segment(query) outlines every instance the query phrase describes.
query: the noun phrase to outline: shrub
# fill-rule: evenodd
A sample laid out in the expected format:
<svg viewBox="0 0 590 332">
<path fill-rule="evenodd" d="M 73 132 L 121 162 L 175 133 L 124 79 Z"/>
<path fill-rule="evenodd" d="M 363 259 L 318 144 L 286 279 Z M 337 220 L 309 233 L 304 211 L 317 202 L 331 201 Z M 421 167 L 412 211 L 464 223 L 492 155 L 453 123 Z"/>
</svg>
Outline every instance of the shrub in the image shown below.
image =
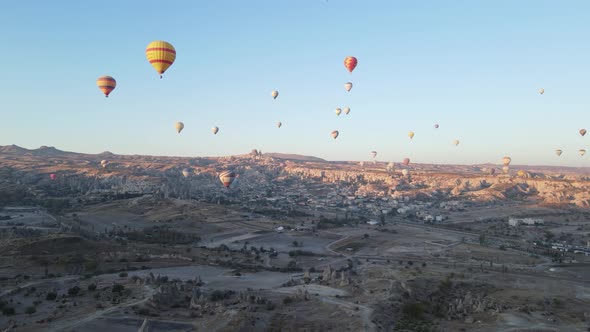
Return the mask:
<svg viewBox="0 0 590 332">
<path fill-rule="evenodd" d="M 89 284 L 87 288 L 89 292 L 90 291 L 95 291 L 97 287 L 97 285 L 93 283 L 91 284 Z"/>
<path fill-rule="evenodd" d="M 294 302 L 294 299 L 291 297 L 288 296 L 283 299 L 283 304 L 285 304 L 286 305 Z"/>
<path fill-rule="evenodd" d="M 120 293 L 125 289 L 124 285 L 119 284 L 115 284 L 114 286 L 113 284 L 112 291 L 114 293 Z"/>
<path fill-rule="evenodd" d="M 30 315 L 36 312 L 36 308 L 34 306 L 30 306 L 25 309 L 25 313 Z"/>
<path fill-rule="evenodd" d="M 8 316 L 16 315 L 15 314 L 15 309 L 12 307 L 6 307 L 2 309 L 2 311 L 3 315 Z"/>
<path fill-rule="evenodd" d="M 71 296 L 76 296 L 80 291 L 80 287 L 76 286 L 73 287 L 69 289 L 68 290 L 68 294 Z"/>
<path fill-rule="evenodd" d="M 121 272 L 120 274 L 119 272 L 119 277 L 123 277 L 121 278 L 126 277 L 128 276 L 128 273 L 126 272 Z"/>
<path fill-rule="evenodd" d="M 57 293 L 53 292 L 48 292 L 46 296 L 46 300 L 47 300 L 51 301 L 56 299 L 57 297 Z"/>
<path fill-rule="evenodd" d="M 402 311 L 406 317 L 410 318 L 411 319 L 418 320 L 422 319 L 422 316 L 424 312 L 423 304 L 415 302 L 413 303 L 407 303 L 402 307 Z"/>
</svg>

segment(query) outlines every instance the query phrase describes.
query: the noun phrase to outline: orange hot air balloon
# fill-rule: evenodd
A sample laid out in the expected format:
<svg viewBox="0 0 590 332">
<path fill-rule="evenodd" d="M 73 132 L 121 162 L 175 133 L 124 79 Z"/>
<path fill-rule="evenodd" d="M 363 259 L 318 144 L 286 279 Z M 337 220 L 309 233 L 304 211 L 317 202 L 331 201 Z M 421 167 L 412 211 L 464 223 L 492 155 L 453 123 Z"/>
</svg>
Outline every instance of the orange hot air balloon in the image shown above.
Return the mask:
<svg viewBox="0 0 590 332">
<path fill-rule="evenodd" d="M 351 56 L 345 58 L 344 63 L 345 66 L 350 73 L 354 70 L 357 65 L 358 62 L 356 58 Z"/>
<path fill-rule="evenodd" d="M 109 76 L 102 76 L 97 79 L 96 83 L 100 90 L 104 93 L 105 97 L 108 97 L 111 92 L 115 89 L 116 85 L 116 81 L 113 77 Z"/>
<path fill-rule="evenodd" d="M 146 55 L 147 59 L 154 68 L 160 75 L 160 78 L 162 78 L 162 74 L 174 63 L 176 56 L 176 51 L 174 47 L 169 43 L 164 41 L 153 41 L 147 46 L 146 51 Z"/>
</svg>

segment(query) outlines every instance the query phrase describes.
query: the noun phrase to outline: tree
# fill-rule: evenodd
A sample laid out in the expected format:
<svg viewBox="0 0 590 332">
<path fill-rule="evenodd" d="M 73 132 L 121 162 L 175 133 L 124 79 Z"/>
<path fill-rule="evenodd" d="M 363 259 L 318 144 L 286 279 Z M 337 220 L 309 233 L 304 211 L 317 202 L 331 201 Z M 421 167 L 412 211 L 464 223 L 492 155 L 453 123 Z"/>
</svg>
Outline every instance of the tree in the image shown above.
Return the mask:
<svg viewBox="0 0 590 332">
<path fill-rule="evenodd" d="M 71 296 L 76 296 L 80 291 L 80 287 L 76 286 L 73 287 L 69 289 L 68 290 L 68 294 Z"/>
<path fill-rule="evenodd" d="M 112 292 L 115 293 L 120 293 L 125 289 L 124 285 L 118 284 L 114 284 L 112 288 Z"/>
</svg>

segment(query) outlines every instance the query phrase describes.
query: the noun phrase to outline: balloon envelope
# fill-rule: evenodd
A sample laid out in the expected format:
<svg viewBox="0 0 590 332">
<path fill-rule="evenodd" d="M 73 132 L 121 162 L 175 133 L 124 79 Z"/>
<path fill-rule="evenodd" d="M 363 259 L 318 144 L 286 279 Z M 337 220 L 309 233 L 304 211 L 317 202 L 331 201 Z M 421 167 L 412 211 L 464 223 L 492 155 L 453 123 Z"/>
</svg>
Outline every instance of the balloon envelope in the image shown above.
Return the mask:
<svg viewBox="0 0 590 332">
<path fill-rule="evenodd" d="M 331 136 L 335 139 L 339 136 L 339 132 L 336 130 L 335 130 L 331 132 Z"/>
<path fill-rule="evenodd" d="M 213 134 L 217 134 L 219 130 L 220 129 L 216 126 L 213 126 L 211 130 Z"/>
<path fill-rule="evenodd" d="M 223 172 L 219 175 L 220 182 L 221 181 L 226 188 L 229 188 L 231 184 L 232 184 L 236 177 L 236 174 L 232 171 L 227 170 Z"/>
<path fill-rule="evenodd" d="M 350 107 L 346 107 L 344 110 L 345 114 L 348 115 L 349 114 L 351 110 Z"/>
<path fill-rule="evenodd" d="M 105 97 L 108 97 L 111 92 L 115 89 L 116 85 L 116 81 L 113 77 L 109 76 L 102 76 L 97 79 L 96 83 L 100 90 L 104 93 Z"/>
<path fill-rule="evenodd" d="M 57 178 L 56 174 L 52 174 L 54 173 L 50 174 L 50 179 L 52 180 L 56 180 Z"/>
<path fill-rule="evenodd" d="M 347 82 L 344 86 L 347 91 L 350 91 L 352 89 L 353 85 L 351 82 Z"/>
<path fill-rule="evenodd" d="M 543 95 L 545 91 L 542 87 L 540 90 L 539 88 L 539 92 L 542 96 Z"/>
<path fill-rule="evenodd" d="M 274 90 L 271 92 L 271 97 L 272 95 L 273 99 L 276 99 L 277 98 L 279 94 L 278 91 Z"/>
<path fill-rule="evenodd" d="M 344 65 L 348 71 L 352 73 L 352 72 L 355 68 L 357 66 L 358 62 L 356 58 L 352 56 L 347 56 L 344 61 Z"/>
<path fill-rule="evenodd" d="M 503 165 L 505 166 L 509 166 L 511 162 L 511 158 L 507 156 L 505 156 L 504 158 L 503 156 L 502 162 L 503 160 Z"/>
<path fill-rule="evenodd" d="M 458 141 L 460 140 L 454 140 L 453 143 L 455 146 L 458 146 L 460 142 Z"/>
<path fill-rule="evenodd" d="M 183 130 L 184 126 L 185 125 L 181 122 L 176 122 L 175 127 L 175 128 L 177 132 L 178 133 L 179 133 Z"/>
<path fill-rule="evenodd" d="M 174 47 L 169 43 L 164 41 L 153 41 L 147 46 L 146 51 L 146 55 L 147 59 L 157 72 L 161 75 L 174 63 L 176 56 L 176 51 Z"/>
<path fill-rule="evenodd" d="M 559 149 L 555 151 L 556 155 L 559 156 L 562 154 L 562 150 Z"/>
<path fill-rule="evenodd" d="M 413 139 L 413 138 L 415 134 L 413 131 L 411 131 L 408 133 L 408 137 L 411 139 Z"/>
<path fill-rule="evenodd" d="M 587 133 L 586 129 L 580 129 L 579 132 L 581 136 L 585 136 L 586 132 Z"/>
<path fill-rule="evenodd" d="M 190 169 L 186 168 L 182 170 L 182 174 L 185 178 L 189 177 L 191 173 Z"/>
<path fill-rule="evenodd" d="M 342 111 L 340 108 L 336 108 L 335 112 L 338 117 L 341 113 Z"/>
<path fill-rule="evenodd" d="M 435 124 L 434 127 L 436 129 L 440 128 L 439 127 L 439 124 Z"/>
<path fill-rule="evenodd" d="M 408 165 L 410 164 L 410 159 L 408 158 L 404 158 L 402 162 L 402 164 L 407 166 Z"/>
<path fill-rule="evenodd" d="M 579 152 L 580 155 L 583 156 L 585 155 L 586 151 L 585 149 L 580 149 Z"/>
<path fill-rule="evenodd" d="M 372 158 L 375 158 L 377 156 L 377 152 L 376 151 L 372 151 L 371 154 Z"/>
<path fill-rule="evenodd" d="M 282 125 L 282 123 L 280 122 L 279 123 L 278 121 L 277 126 L 279 129 Z"/>
</svg>

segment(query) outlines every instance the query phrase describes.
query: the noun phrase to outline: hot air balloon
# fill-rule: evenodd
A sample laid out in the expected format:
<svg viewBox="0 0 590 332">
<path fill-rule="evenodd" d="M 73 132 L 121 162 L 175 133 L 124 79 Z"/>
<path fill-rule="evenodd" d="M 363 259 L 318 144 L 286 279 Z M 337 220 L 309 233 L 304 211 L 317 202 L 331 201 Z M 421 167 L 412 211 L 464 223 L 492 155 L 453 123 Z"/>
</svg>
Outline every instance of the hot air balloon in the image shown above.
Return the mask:
<svg viewBox="0 0 590 332">
<path fill-rule="evenodd" d="M 104 168 L 106 168 L 107 164 L 108 166 L 108 161 L 106 160 L 101 160 L 101 166 Z"/>
<path fill-rule="evenodd" d="M 523 170 L 518 170 L 517 172 L 517 176 L 520 177 L 525 177 L 527 174 L 527 172 Z"/>
<path fill-rule="evenodd" d="M 557 149 L 555 152 L 557 156 L 561 156 L 562 152 L 562 150 L 561 149 Z"/>
<path fill-rule="evenodd" d="M 371 151 L 371 155 L 373 159 L 377 156 L 377 152 L 375 151 Z"/>
<path fill-rule="evenodd" d="M 236 175 L 233 171 L 225 170 L 227 171 L 223 171 L 219 176 L 220 181 L 222 182 L 225 187 L 229 189 L 230 185 L 232 184 L 236 177 Z"/>
<path fill-rule="evenodd" d="M 393 162 L 389 162 L 387 165 L 387 170 L 389 171 L 393 171 L 395 167 L 395 166 Z"/>
<path fill-rule="evenodd" d="M 510 169 L 511 168 L 507 165 L 504 165 L 502 168 L 502 170 L 504 174 L 508 174 Z"/>
<path fill-rule="evenodd" d="M 439 124 L 435 124 L 434 127 L 436 129 L 440 128 L 439 127 Z"/>
<path fill-rule="evenodd" d="M 357 65 L 358 62 L 356 58 L 351 56 L 349 56 L 345 58 L 344 63 L 345 66 L 350 73 L 354 70 Z"/>
<path fill-rule="evenodd" d="M 458 146 L 460 142 L 458 141 L 460 140 L 455 139 L 453 142 L 454 145 L 457 146 Z"/>
<path fill-rule="evenodd" d="M 408 177 L 409 175 L 409 170 L 407 169 L 402 169 L 402 174 L 404 177 Z"/>
<path fill-rule="evenodd" d="M 108 97 L 111 92 L 115 89 L 116 85 L 116 81 L 113 77 L 109 76 L 102 76 L 97 79 L 96 83 L 100 90 L 104 93 L 105 97 Z"/>
<path fill-rule="evenodd" d="M 494 175 L 496 171 L 496 169 L 492 167 L 493 168 L 490 168 L 488 172 L 490 175 Z"/>
<path fill-rule="evenodd" d="M 505 166 L 509 166 L 511 162 L 511 158 L 507 156 L 505 156 L 504 158 L 503 156 L 502 162 L 503 160 L 503 165 Z"/>
<path fill-rule="evenodd" d="M 331 132 L 331 136 L 335 139 L 339 136 L 339 132 L 336 130 L 335 130 Z"/>
<path fill-rule="evenodd" d="M 348 115 L 349 114 L 351 110 L 350 107 L 346 107 L 344 110 L 345 114 Z"/>
<path fill-rule="evenodd" d="M 587 133 L 586 129 L 580 129 L 579 132 L 581 136 L 585 136 L 586 132 Z"/>
<path fill-rule="evenodd" d="M 580 149 L 579 152 L 580 156 L 584 156 L 586 152 L 586 150 L 584 149 Z"/>
<path fill-rule="evenodd" d="M 181 122 L 176 122 L 175 127 L 175 128 L 177 132 L 178 133 L 179 133 L 183 130 L 184 126 L 185 125 Z"/>
<path fill-rule="evenodd" d="M 359 162 L 360 167 L 364 167 L 364 161 L 360 161 L 362 162 Z"/>
<path fill-rule="evenodd" d="M 341 113 L 342 111 L 340 108 L 336 108 L 335 112 L 338 117 Z"/>
<path fill-rule="evenodd" d="M 56 180 L 57 179 L 57 175 L 53 173 L 51 174 L 50 175 L 50 179 L 52 180 Z"/>
<path fill-rule="evenodd" d="M 410 164 L 410 159 L 408 158 L 404 158 L 402 162 L 402 164 L 406 166 Z"/>
<path fill-rule="evenodd" d="M 218 133 L 219 129 L 217 126 L 215 126 L 211 128 L 211 130 L 214 135 Z"/>
<path fill-rule="evenodd" d="M 543 95 L 545 91 L 544 88 L 540 88 L 542 89 L 539 89 L 539 93 L 542 95 Z"/>
<path fill-rule="evenodd" d="M 413 138 L 415 134 L 413 131 L 411 131 L 408 133 L 408 137 L 411 139 L 413 139 Z"/>
<path fill-rule="evenodd" d="M 274 90 L 272 91 L 271 92 L 271 96 L 274 98 L 272 99 L 276 99 L 277 98 L 279 94 L 278 91 Z"/>
<path fill-rule="evenodd" d="M 352 82 L 347 82 L 347 84 L 346 82 L 344 86 L 346 90 L 346 91 L 350 91 L 351 90 L 353 86 Z"/>
<path fill-rule="evenodd" d="M 176 56 L 176 51 L 174 47 L 169 43 L 164 41 L 153 41 L 147 46 L 146 51 L 146 55 L 147 59 L 154 68 L 160 75 L 161 79 L 165 71 L 174 63 Z"/>
<path fill-rule="evenodd" d="M 186 178 L 188 178 L 191 174 L 191 173 L 190 169 L 186 168 L 185 167 L 182 171 L 182 175 Z"/>
<path fill-rule="evenodd" d="M 282 125 L 282 124 L 279 120 L 279 122 L 277 122 L 277 126 L 279 129 Z"/>
</svg>

